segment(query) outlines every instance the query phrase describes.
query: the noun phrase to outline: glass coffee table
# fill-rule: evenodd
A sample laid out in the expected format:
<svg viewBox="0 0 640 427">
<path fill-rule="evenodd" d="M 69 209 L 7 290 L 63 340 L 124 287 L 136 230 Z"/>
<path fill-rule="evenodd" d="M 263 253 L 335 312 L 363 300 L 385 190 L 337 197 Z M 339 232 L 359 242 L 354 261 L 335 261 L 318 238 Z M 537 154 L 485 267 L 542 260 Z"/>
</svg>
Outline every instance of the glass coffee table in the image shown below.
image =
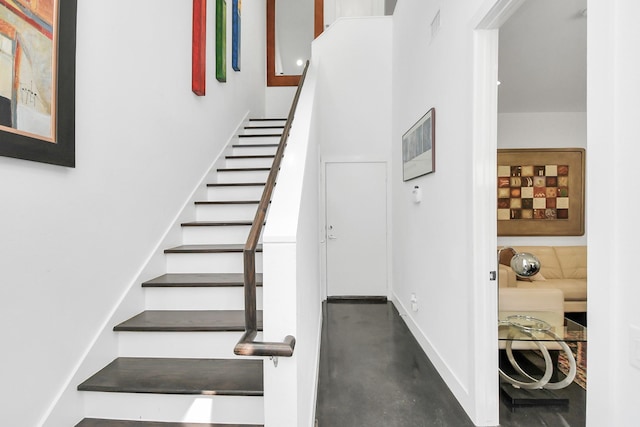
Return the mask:
<svg viewBox="0 0 640 427">
<path fill-rule="evenodd" d="M 500 349 L 504 349 L 511 365 L 522 378 L 518 379 L 509 375 L 500 369 L 500 377 L 514 388 L 519 389 L 536 389 L 557 390 L 566 387 L 573 382 L 576 374 L 576 360 L 567 342 L 587 342 L 587 328 L 563 316 L 560 312 L 518 312 L 500 311 L 499 316 L 499 325 L 498 332 Z M 513 353 L 514 350 L 538 350 L 542 355 L 545 365 L 543 374 L 539 378 L 535 378 L 524 370 L 516 360 Z M 561 351 L 565 353 L 569 367 L 569 371 L 563 380 L 551 382 L 558 359 L 551 356 L 550 351 Z"/>
</svg>

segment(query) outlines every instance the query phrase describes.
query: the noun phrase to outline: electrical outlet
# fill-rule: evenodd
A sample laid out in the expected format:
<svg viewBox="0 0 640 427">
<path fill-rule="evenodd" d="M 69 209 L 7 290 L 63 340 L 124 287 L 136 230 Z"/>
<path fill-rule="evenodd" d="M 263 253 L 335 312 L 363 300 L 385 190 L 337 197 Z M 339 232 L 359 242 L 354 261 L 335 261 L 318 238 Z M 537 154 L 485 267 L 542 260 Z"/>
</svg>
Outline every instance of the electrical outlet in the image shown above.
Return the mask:
<svg viewBox="0 0 640 427">
<path fill-rule="evenodd" d="M 412 311 L 416 312 L 419 308 L 418 305 L 418 301 L 416 296 L 415 293 L 412 293 L 410 298 Z"/>
</svg>

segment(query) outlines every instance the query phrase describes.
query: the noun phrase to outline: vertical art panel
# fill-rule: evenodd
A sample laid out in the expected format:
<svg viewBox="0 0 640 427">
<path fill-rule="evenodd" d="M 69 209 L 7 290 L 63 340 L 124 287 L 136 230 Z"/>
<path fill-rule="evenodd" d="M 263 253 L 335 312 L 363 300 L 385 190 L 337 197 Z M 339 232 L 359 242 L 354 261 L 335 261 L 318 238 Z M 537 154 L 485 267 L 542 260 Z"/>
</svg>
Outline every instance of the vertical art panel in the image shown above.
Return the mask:
<svg viewBox="0 0 640 427">
<path fill-rule="evenodd" d="M 4 156 L 73 167 L 75 163 L 75 74 L 76 0 L 0 0 L 0 155 Z"/>
<path fill-rule="evenodd" d="M 192 90 L 197 96 L 205 96 L 206 80 L 206 10 L 207 0 L 193 0 L 192 49 Z"/>
<path fill-rule="evenodd" d="M 241 71 L 241 0 L 232 0 L 232 66 L 233 70 L 237 71 Z"/>
<path fill-rule="evenodd" d="M 220 82 L 226 82 L 226 0 L 216 0 L 216 79 Z"/>
</svg>

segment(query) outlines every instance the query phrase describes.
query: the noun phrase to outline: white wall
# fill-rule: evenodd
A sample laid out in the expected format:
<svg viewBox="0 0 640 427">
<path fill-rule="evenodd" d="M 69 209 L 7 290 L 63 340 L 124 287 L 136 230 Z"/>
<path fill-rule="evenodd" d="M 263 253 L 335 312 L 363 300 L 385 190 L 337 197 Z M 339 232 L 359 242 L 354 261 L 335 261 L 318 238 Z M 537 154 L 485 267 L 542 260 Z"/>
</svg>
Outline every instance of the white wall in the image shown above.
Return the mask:
<svg viewBox="0 0 640 427">
<path fill-rule="evenodd" d="M 637 41 L 640 37 L 640 29 L 635 20 L 640 14 L 640 3 L 630 0 L 588 1 L 588 109 L 590 120 L 588 126 L 587 184 L 589 221 L 589 302 L 589 351 L 588 364 L 589 380 L 587 398 L 587 426 L 592 427 L 606 425 L 628 427 L 637 425 L 640 414 L 637 386 L 640 381 L 640 364 L 632 365 L 632 357 L 638 358 L 638 341 L 630 342 L 634 334 L 640 341 L 638 310 L 640 295 L 634 264 L 638 249 L 640 225 L 635 214 L 637 209 L 636 190 L 637 163 L 640 153 L 637 138 L 640 133 L 640 98 L 640 83 L 637 77 L 640 73 L 640 60 L 637 54 Z"/>
<path fill-rule="evenodd" d="M 265 113 L 265 117 L 272 118 L 285 118 L 288 116 L 294 96 L 296 91 L 296 87 L 283 86 L 283 87 L 274 86 L 274 87 L 266 87 Z"/>
<path fill-rule="evenodd" d="M 281 341 L 285 335 L 294 335 L 297 341 L 293 357 L 280 359 L 276 368 L 270 361 L 265 362 L 265 425 L 283 427 L 312 427 L 315 419 L 315 401 L 319 360 L 321 325 L 321 295 L 319 267 L 319 234 L 318 230 L 319 180 L 318 124 L 316 87 L 317 67 L 310 66 L 291 130 L 263 236 L 263 265 L 265 286 L 263 294 L 264 316 L 264 335 L 266 340 Z"/>
<path fill-rule="evenodd" d="M 368 161 L 389 161 L 391 102 L 391 88 L 388 83 L 391 79 L 391 17 L 371 17 L 369 18 L 343 18 L 338 20 L 313 43 L 313 58 L 319 62 L 318 90 L 320 103 L 318 113 L 321 119 L 321 156 L 323 161 L 341 159 Z"/>
<path fill-rule="evenodd" d="M 544 113 L 503 113 L 498 115 L 498 148 L 587 148 L 587 114 L 583 112 L 546 112 Z M 510 236 L 498 237 L 498 245 L 502 246 L 519 245 L 561 245 L 566 246 L 587 244 L 587 230 L 583 236 Z"/>
<path fill-rule="evenodd" d="M 393 229 L 393 289 L 398 306 L 407 314 L 406 321 L 451 390 L 474 422 L 484 423 L 481 392 L 484 388 L 475 383 L 474 360 L 477 353 L 484 358 L 483 343 L 474 339 L 476 308 L 474 285 L 479 281 L 472 274 L 474 232 L 473 199 L 474 195 L 473 132 L 473 70 L 474 46 L 473 19 L 481 6 L 488 2 L 477 0 L 453 0 L 445 2 L 434 0 L 406 0 L 397 4 L 393 17 L 393 118 L 392 143 Z M 401 136 L 432 107 L 436 109 L 435 126 L 435 173 L 406 182 L 402 182 Z M 422 189 L 423 202 L 414 205 L 410 191 L 417 185 Z M 439 10 L 441 27 L 432 40 L 430 24 Z M 417 296 L 419 310 L 406 312 L 412 292 Z"/>
<path fill-rule="evenodd" d="M 340 18 L 313 43 L 313 60 L 318 66 L 318 103 L 321 171 L 325 170 L 324 163 L 338 161 L 361 162 L 384 162 L 387 166 L 387 176 L 390 176 L 391 103 L 391 17 L 370 17 L 366 18 Z M 325 282 L 326 248 L 324 243 L 321 252 L 321 274 Z M 320 221 L 322 230 L 326 229 L 323 199 Z M 389 237 L 386 242 L 391 243 L 390 215 L 387 215 Z M 322 193 L 324 196 L 324 182 L 321 182 Z M 326 282 L 323 289 L 326 296 Z M 387 253 L 392 254 L 389 247 Z"/>
<path fill-rule="evenodd" d="M 191 192 L 237 124 L 250 111 L 257 116 L 264 114 L 265 8 L 251 2 L 243 4 L 243 71 L 238 74 L 229 69 L 227 84 L 216 82 L 213 50 L 214 6 L 208 8 L 207 67 L 207 96 L 197 98 L 191 91 L 191 6 L 168 0 L 143 0 L 135 2 L 116 0 L 107 2 L 81 1 L 78 5 L 76 107 L 76 169 L 70 169 L 0 157 L 0 218 L 2 286 L 0 290 L 0 319 L 5 326 L 1 356 L 3 387 L 0 410 L 2 425 L 39 426 L 120 299 L 134 283 L 136 277 Z"/>
<path fill-rule="evenodd" d="M 383 16 L 390 13 L 386 13 L 387 8 L 385 0 L 324 0 L 324 15 L 325 27 L 328 27 L 340 18 L 345 17 Z M 396 4 L 394 0 L 392 4 Z"/>
<path fill-rule="evenodd" d="M 547 112 L 543 113 L 503 113 L 498 115 L 498 148 L 562 148 L 571 147 L 586 148 L 587 140 L 587 114 L 583 112 L 570 113 L 566 112 Z"/>
</svg>

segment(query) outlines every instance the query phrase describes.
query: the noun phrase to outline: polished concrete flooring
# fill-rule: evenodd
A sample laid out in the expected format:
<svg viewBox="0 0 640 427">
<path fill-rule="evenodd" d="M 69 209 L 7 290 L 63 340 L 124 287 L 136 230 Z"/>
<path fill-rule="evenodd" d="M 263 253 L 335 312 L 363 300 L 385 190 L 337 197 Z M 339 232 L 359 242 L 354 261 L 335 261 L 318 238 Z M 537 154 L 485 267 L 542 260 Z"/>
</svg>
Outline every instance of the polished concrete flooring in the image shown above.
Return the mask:
<svg viewBox="0 0 640 427">
<path fill-rule="evenodd" d="M 418 344 L 392 304 L 325 303 L 324 310 L 316 418 L 318 427 L 464 427 L 473 425 Z M 511 409 L 502 403 L 500 409 L 501 426 L 526 427 L 530 426 L 573 427 L 584 426 L 585 392 L 575 384 L 569 388 L 571 402 L 568 407 L 526 407 Z"/>
</svg>

